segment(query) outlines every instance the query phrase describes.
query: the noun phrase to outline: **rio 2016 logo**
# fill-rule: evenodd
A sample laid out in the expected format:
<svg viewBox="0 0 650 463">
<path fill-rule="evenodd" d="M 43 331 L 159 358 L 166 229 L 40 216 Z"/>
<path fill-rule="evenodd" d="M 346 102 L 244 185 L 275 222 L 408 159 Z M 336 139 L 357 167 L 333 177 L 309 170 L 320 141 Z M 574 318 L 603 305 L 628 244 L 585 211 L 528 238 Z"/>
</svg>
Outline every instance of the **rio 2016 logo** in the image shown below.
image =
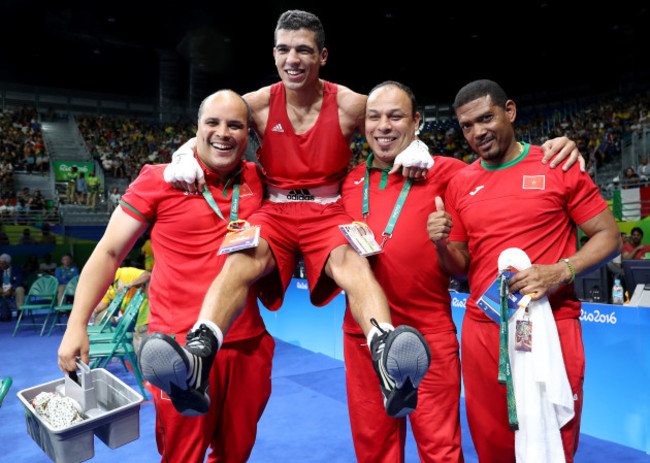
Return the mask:
<svg viewBox="0 0 650 463">
<path fill-rule="evenodd" d="M 459 299 L 456 297 L 452 297 L 451 305 L 455 308 L 465 308 L 466 306 L 466 300 L 464 299 Z"/>
<path fill-rule="evenodd" d="M 598 323 L 615 324 L 617 323 L 617 319 L 614 312 L 609 314 L 601 313 L 597 308 L 592 312 L 588 312 L 583 309 L 581 311 L 580 321 L 584 321 Z"/>
</svg>

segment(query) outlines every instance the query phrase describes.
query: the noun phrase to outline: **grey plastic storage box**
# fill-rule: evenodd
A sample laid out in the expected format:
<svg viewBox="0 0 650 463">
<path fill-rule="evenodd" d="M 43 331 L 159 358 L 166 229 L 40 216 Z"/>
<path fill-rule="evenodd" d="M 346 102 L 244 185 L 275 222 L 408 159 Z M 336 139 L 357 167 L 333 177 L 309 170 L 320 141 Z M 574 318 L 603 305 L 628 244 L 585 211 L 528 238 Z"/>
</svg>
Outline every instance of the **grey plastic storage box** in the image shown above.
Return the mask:
<svg viewBox="0 0 650 463">
<path fill-rule="evenodd" d="M 86 394 L 94 392 L 96 404 L 101 413 L 65 428 L 56 430 L 47 421 L 37 414 L 31 404 L 33 399 L 41 392 L 61 392 L 70 387 L 70 381 L 67 377 L 20 391 L 16 394 L 24 407 L 28 433 L 50 458 L 57 463 L 77 463 L 91 459 L 94 455 L 94 434 L 112 450 L 139 438 L 139 410 L 143 397 L 119 379 L 105 369 L 94 369 L 87 374 L 81 373 L 86 376 L 80 385 L 86 384 Z"/>
</svg>

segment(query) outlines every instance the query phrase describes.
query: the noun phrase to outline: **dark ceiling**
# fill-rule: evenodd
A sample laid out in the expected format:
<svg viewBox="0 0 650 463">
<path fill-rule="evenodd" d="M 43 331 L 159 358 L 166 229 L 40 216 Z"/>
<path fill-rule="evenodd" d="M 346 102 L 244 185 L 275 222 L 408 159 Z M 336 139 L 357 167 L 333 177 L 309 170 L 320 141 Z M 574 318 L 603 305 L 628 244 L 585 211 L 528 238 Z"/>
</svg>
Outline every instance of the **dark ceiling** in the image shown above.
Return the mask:
<svg viewBox="0 0 650 463">
<path fill-rule="evenodd" d="M 178 56 L 176 84 L 182 94 L 189 85 L 189 60 L 193 60 L 204 74 L 204 85 L 211 90 L 228 87 L 244 93 L 276 80 L 272 57 L 273 31 L 278 15 L 288 8 L 302 8 L 318 14 L 325 25 L 329 60 L 321 76 L 363 93 L 384 79 L 395 79 L 412 86 L 421 101 L 448 103 L 460 86 L 472 79 L 486 77 L 500 81 L 511 94 L 616 90 L 622 85 L 647 84 L 650 66 L 649 11 L 641 2 L 612 2 L 598 6 L 593 2 L 517 2 L 515 7 L 498 6 L 496 2 L 399 2 L 399 6 L 384 6 L 380 3 L 307 1 L 299 2 L 278 1 L 257 6 L 253 2 L 133 1 L 90 2 L 86 1 L 48 2 L 32 0 L 1 0 L 0 5 L 0 81 L 153 97 L 158 93 L 160 56 Z"/>
</svg>

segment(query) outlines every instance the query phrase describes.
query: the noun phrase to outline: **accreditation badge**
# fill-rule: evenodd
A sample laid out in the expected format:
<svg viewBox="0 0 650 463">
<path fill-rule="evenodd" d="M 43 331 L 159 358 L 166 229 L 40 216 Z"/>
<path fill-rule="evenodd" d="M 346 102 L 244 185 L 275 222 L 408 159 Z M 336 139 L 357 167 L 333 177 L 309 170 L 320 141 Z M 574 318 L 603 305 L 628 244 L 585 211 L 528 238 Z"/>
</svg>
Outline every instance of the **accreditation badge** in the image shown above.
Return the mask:
<svg viewBox="0 0 650 463">
<path fill-rule="evenodd" d="M 365 224 L 360 222 L 354 222 L 350 224 L 340 225 L 338 226 L 350 244 L 356 251 L 361 256 L 365 257 L 381 253 L 383 252 L 382 247 L 376 242 L 373 231 Z"/>
<path fill-rule="evenodd" d="M 515 350 L 522 352 L 532 352 L 532 324 L 529 320 L 523 319 L 516 321 L 515 344 Z"/>
<path fill-rule="evenodd" d="M 258 246 L 260 237 L 260 226 L 251 226 L 246 223 L 243 225 L 235 225 L 231 222 L 229 228 L 230 232 L 227 233 L 219 249 L 218 254 L 219 255 L 225 254 L 246 249 L 254 248 Z"/>
</svg>

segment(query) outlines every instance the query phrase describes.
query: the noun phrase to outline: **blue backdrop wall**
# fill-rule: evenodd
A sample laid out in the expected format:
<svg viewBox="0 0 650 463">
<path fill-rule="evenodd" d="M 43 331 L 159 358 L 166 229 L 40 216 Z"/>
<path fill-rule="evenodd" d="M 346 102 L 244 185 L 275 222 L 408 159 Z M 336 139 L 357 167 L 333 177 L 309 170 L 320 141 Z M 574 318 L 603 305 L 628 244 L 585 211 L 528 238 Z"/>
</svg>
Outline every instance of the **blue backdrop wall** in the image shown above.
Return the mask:
<svg viewBox="0 0 650 463">
<path fill-rule="evenodd" d="M 586 358 L 586 376 L 584 388 L 584 406 L 582 418 L 582 432 L 586 434 L 650 453 L 650 348 L 645 340 L 650 336 L 650 308 L 584 303 L 581 317 Z M 269 332 L 280 339 L 310 350 L 343 360 L 343 343 L 342 327 L 345 304 L 345 295 L 341 294 L 325 307 L 315 307 L 309 302 L 308 287 L 305 280 L 293 279 L 285 297 L 285 302 L 279 312 L 261 311 Z M 467 294 L 455 293 L 452 297 L 452 314 L 460 335 Z"/>
</svg>

